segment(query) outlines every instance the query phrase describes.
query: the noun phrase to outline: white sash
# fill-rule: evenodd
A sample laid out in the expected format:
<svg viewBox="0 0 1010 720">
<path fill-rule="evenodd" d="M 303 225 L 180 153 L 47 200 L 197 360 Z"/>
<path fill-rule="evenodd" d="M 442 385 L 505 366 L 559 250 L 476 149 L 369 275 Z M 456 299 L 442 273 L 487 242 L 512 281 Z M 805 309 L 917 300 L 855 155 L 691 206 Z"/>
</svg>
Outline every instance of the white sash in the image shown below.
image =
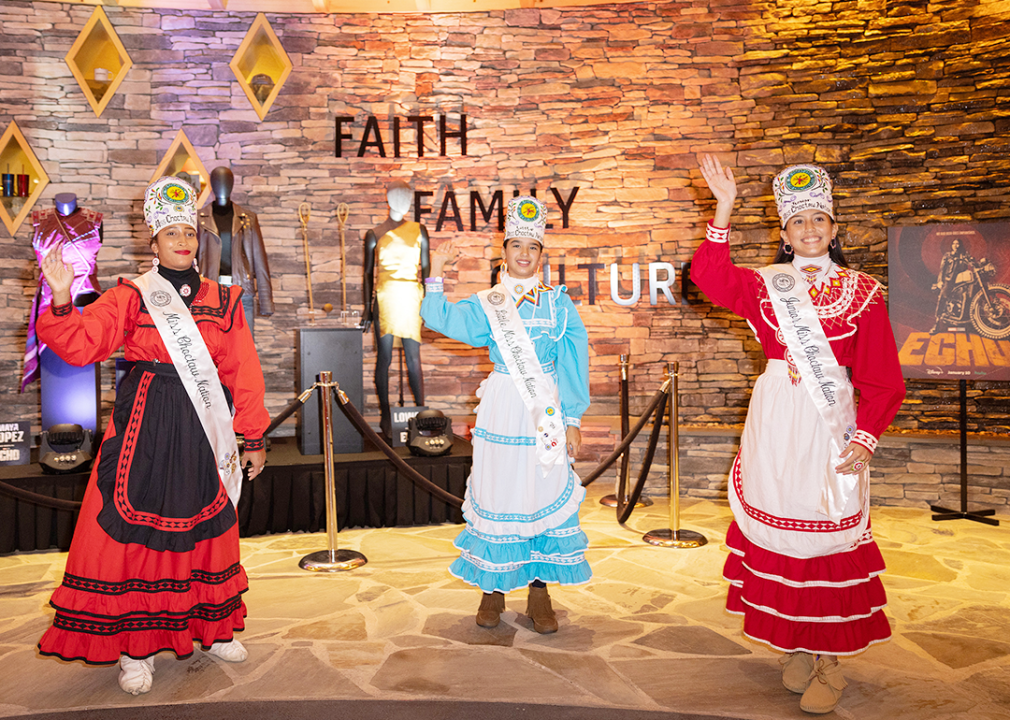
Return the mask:
<svg viewBox="0 0 1010 720">
<path fill-rule="evenodd" d="M 564 420 L 555 385 L 544 373 L 534 347 L 516 307 L 503 285 L 499 284 L 489 290 L 478 292 L 477 296 L 488 318 L 492 333 L 511 377 L 530 415 L 537 433 L 536 442 L 537 459 L 547 472 L 564 457 L 566 440 Z"/>
<path fill-rule="evenodd" d="M 237 445 L 225 394 L 211 356 L 190 312 L 172 284 L 154 269 L 133 280 L 141 292 L 146 306 L 165 345 L 202 425 L 215 457 L 222 482 L 232 503 L 237 507 L 241 491 L 242 476 Z"/>
<path fill-rule="evenodd" d="M 793 362 L 800 372 L 803 385 L 828 428 L 832 437 L 828 465 L 825 469 L 825 483 L 818 510 L 836 523 L 842 519 L 847 503 L 859 484 L 859 475 L 845 475 L 837 473 L 834 468 L 840 461 L 840 455 L 855 433 L 856 409 L 845 369 L 838 364 L 822 326 L 804 280 L 791 264 L 777 264 L 760 269 L 771 299 L 771 304 Z"/>
</svg>

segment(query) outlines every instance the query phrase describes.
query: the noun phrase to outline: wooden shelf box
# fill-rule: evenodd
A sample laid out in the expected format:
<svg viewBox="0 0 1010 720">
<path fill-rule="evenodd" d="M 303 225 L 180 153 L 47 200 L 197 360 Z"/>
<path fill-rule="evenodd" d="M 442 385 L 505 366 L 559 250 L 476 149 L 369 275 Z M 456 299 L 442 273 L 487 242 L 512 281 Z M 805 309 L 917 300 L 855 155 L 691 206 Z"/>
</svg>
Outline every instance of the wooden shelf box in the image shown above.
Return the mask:
<svg viewBox="0 0 1010 720">
<path fill-rule="evenodd" d="M 65 58 L 68 65 L 95 114 L 100 117 L 105 108 L 116 92 L 133 63 L 102 7 L 97 6 Z"/>
<path fill-rule="evenodd" d="M 16 123 L 12 121 L 0 138 L 0 172 L 16 176 L 21 175 L 28 175 L 28 195 L 24 197 L 14 197 L 6 196 L 0 197 L 0 217 L 11 236 L 15 235 L 21 224 L 28 216 L 49 181 L 47 174 Z"/>
<path fill-rule="evenodd" d="M 280 91 L 292 69 L 292 63 L 264 14 L 260 13 L 256 17 L 251 27 L 230 63 L 232 69 L 239 83 L 260 119 L 264 118 Z"/>
</svg>

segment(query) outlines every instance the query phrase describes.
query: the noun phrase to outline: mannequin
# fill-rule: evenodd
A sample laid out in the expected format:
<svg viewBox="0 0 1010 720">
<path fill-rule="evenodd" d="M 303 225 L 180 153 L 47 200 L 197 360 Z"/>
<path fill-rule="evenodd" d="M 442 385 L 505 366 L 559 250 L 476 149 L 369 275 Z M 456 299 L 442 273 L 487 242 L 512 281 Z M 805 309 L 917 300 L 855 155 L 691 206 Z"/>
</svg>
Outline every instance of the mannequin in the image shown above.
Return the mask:
<svg viewBox="0 0 1010 720">
<path fill-rule="evenodd" d="M 212 206 L 212 212 L 222 243 L 221 258 L 219 268 L 220 275 L 232 276 L 232 229 L 234 218 L 234 207 L 230 199 L 234 184 L 234 177 L 231 171 L 221 166 L 212 171 L 211 184 L 214 200 Z"/>
<path fill-rule="evenodd" d="M 388 376 L 396 337 L 401 339 L 408 372 L 409 382 L 415 405 L 421 406 L 424 402 L 423 381 L 420 360 L 420 304 L 424 293 L 420 282 L 429 275 L 429 242 L 427 230 L 418 223 L 404 220 L 413 199 L 412 187 L 402 181 L 395 181 L 387 187 L 388 218 L 377 227 L 366 232 L 364 267 L 365 326 L 373 324 L 377 351 L 375 381 L 381 414 L 380 429 L 389 438 L 391 434 L 390 407 L 388 392 Z"/>
<path fill-rule="evenodd" d="M 198 261 L 200 274 L 223 285 L 240 285 L 244 291 L 241 300 L 247 324 L 253 330 L 255 317 L 254 298 L 258 301 L 259 314 L 265 317 L 274 313 L 270 272 L 263 238 L 256 214 L 232 201 L 231 196 L 234 185 L 234 176 L 231 170 L 222 166 L 211 171 L 210 183 L 214 198 L 210 208 L 201 210 L 198 217 L 198 232 L 199 242 Z"/>
<path fill-rule="evenodd" d="M 101 292 L 96 273 L 97 254 L 103 241 L 102 222 L 103 214 L 79 207 L 76 194 L 70 193 L 60 193 L 54 197 L 54 207 L 35 210 L 31 216 L 33 231 L 32 245 L 40 264 L 45 255 L 58 243 L 64 243 L 63 257 L 74 267 L 75 276 L 71 290 L 74 306 L 82 307 L 96 300 Z M 50 307 L 52 298 L 48 284 L 40 277 L 30 315 L 24 360 L 24 368 L 21 388 L 22 392 L 32 382 L 40 376 L 39 365 L 40 356 L 46 345 L 38 341 L 35 331 L 35 320 Z"/>
</svg>

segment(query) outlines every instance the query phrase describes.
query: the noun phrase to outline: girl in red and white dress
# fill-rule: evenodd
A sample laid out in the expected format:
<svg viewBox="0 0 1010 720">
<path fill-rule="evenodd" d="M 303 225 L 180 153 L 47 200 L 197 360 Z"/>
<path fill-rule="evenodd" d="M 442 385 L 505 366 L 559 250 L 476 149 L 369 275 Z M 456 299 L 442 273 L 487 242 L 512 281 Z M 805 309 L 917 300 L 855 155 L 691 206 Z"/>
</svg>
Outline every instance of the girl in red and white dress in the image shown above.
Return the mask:
<svg viewBox="0 0 1010 720">
<path fill-rule="evenodd" d="M 692 261 L 691 278 L 712 301 L 746 318 L 768 358 L 766 371 L 756 380 L 738 455 L 731 470 L 729 497 L 734 519 L 726 539 L 731 552 L 723 572 L 731 584 L 726 609 L 744 617 L 744 634 L 787 654 L 783 661 L 783 684 L 802 696 L 801 709 L 813 713 L 829 713 L 837 704 L 845 686 L 837 656 L 856 654 L 891 636 L 880 575 L 885 566 L 869 524 L 869 464 L 879 439 L 903 401 L 905 389 L 881 285 L 870 276 L 847 267 L 842 252 L 827 173 L 817 166 L 793 166 L 782 171 L 772 182 L 781 224 L 781 243 L 773 266 L 762 270 L 736 267 L 729 256 L 730 218 L 737 192 L 732 171 L 712 156 L 702 158 L 701 172 L 717 201 L 716 215 Z M 859 390 L 858 408 L 854 403 L 854 388 Z"/>
</svg>

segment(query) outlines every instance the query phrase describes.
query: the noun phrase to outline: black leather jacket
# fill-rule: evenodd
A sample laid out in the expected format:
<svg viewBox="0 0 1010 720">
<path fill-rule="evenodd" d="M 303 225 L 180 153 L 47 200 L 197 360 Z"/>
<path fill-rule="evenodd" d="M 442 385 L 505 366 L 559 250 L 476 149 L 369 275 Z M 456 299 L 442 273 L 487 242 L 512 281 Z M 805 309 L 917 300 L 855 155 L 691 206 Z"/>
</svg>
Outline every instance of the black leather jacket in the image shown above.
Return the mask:
<svg viewBox="0 0 1010 720">
<path fill-rule="evenodd" d="M 244 292 L 251 295 L 255 292 L 259 314 L 263 316 L 273 315 L 274 309 L 270 271 L 262 235 L 256 214 L 233 202 L 232 244 L 232 272 L 233 284 L 242 286 Z M 205 277 L 215 281 L 219 280 L 222 245 L 211 204 L 198 213 L 198 238 L 199 242 L 198 261 L 200 273 Z"/>
</svg>

